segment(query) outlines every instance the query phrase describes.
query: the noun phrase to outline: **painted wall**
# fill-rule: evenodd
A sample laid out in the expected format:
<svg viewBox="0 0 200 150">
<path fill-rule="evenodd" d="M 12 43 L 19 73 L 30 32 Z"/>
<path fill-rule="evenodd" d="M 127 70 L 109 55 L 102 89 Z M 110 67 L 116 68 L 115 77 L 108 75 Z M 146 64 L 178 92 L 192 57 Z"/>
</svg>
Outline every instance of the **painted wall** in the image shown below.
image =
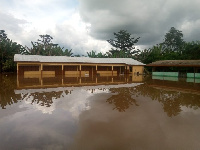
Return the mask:
<svg viewBox="0 0 200 150">
<path fill-rule="evenodd" d="M 82 64 L 80 65 L 69 65 L 64 66 L 64 64 L 46 64 L 48 63 L 43 64 L 37 63 L 38 64 L 20 63 L 18 69 L 18 75 L 23 76 L 28 76 L 32 74 L 41 74 L 41 69 L 45 76 L 48 76 L 48 74 L 52 76 L 62 75 L 62 74 L 63 70 L 64 72 L 63 74 L 66 75 L 71 76 L 73 73 L 73 75 L 77 75 L 80 74 L 79 70 L 80 71 L 81 70 L 81 75 L 89 74 L 89 76 L 96 75 L 96 73 L 99 73 L 101 75 L 113 75 L 115 76 L 121 74 L 131 73 L 135 74 L 140 73 L 138 74 L 143 74 L 144 68 L 144 66 L 127 66 L 127 71 L 126 68 L 125 70 L 126 66 L 122 65 L 117 66 L 116 64 L 108 64 L 108 65 L 109 66 L 104 66 L 103 67 L 101 63 L 99 66 L 93 65 L 95 64 L 90 65 L 88 64 L 87 66 Z M 103 65 L 107 65 L 107 64 L 103 64 Z M 132 69 L 132 73 L 130 72 Z"/>
<path fill-rule="evenodd" d="M 42 71 L 42 77 L 55 77 L 55 71 Z"/>
<path fill-rule="evenodd" d="M 132 75 L 132 81 L 135 82 L 142 82 L 143 80 L 143 75 Z"/>
<path fill-rule="evenodd" d="M 41 76 L 41 72 L 39 71 L 24 71 L 24 78 L 37 78 Z M 42 77 L 55 77 L 55 71 L 42 71 Z"/>
<path fill-rule="evenodd" d="M 144 66 L 132 66 L 132 74 L 134 75 L 135 74 L 139 74 L 137 73 L 141 74 L 144 74 Z"/>
<path fill-rule="evenodd" d="M 178 77 L 166 76 L 152 76 L 152 79 L 163 80 L 174 81 L 178 81 Z"/>
<path fill-rule="evenodd" d="M 113 76 L 111 75 L 116 76 L 117 76 L 117 71 L 113 71 L 113 73 L 112 75 L 112 71 L 97 71 L 98 74 L 100 74 L 100 76 Z"/>
<path fill-rule="evenodd" d="M 41 74 L 41 72 L 39 71 L 24 71 L 24 78 L 38 78 Z"/>
<path fill-rule="evenodd" d="M 195 78 L 193 77 L 197 78 L 200 78 L 200 73 L 194 73 L 196 74 L 192 73 L 187 73 L 187 77 L 190 78 Z"/>
<path fill-rule="evenodd" d="M 174 77 L 178 77 L 178 72 L 152 72 L 152 75 L 155 76 L 165 76 Z"/>
</svg>

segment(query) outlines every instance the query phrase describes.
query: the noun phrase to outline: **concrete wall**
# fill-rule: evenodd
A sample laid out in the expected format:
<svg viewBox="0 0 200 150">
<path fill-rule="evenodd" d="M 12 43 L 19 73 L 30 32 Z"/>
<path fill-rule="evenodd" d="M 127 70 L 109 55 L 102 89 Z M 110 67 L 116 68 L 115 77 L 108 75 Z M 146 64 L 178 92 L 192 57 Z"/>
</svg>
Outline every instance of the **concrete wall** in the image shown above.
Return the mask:
<svg viewBox="0 0 200 150">
<path fill-rule="evenodd" d="M 39 71 L 24 71 L 24 78 L 37 78 L 41 76 L 41 72 Z M 42 71 L 42 77 L 55 77 L 55 71 Z"/>
<path fill-rule="evenodd" d="M 55 71 L 42 71 L 42 77 L 55 77 Z"/>
<path fill-rule="evenodd" d="M 155 76 L 165 76 L 174 77 L 178 77 L 178 72 L 152 72 L 152 75 Z"/>
<path fill-rule="evenodd" d="M 41 72 L 39 71 L 24 71 L 24 78 L 38 78 L 41 74 Z"/>
<path fill-rule="evenodd" d="M 132 66 L 132 72 L 133 76 L 135 74 L 144 74 L 144 66 Z"/>
<path fill-rule="evenodd" d="M 18 75 L 19 75 L 23 77 L 24 75 L 25 78 L 32 75 L 39 75 L 39 74 L 43 76 L 50 77 L 61 75 L 70 76 L 74 75 L 76 76 L 80 75 L 80 70 L 81 72 L 81 76 L 82 76 L 86 74 L 90 76 L 96 75 L 97 73 L 104 76 L 116 76 L 122 74 L 143 74 L 144 68 L 144 66 L 128 66 L 120 64 L 97 64 L 99 65 L 93 64 L 88 64 L 86 67 L 86 64 L 71 64 L 73 65 L 67 64 L 63 64 L 45 63 L 19 63 L 18 65 L 17 63 Z M 131 71 L 132 69 L 132 73 Z M 41 73 L 42 71 L 42 75 Z"/>
<path fill-rule="evenodd" d="M 143 80 L 143 76 L 141 75 L 137 76 L 139 75 L 132 75 L 132 81 L 135 82 L 142 82 Z"/>
<path fill-rule="evenodd" d="M 110 71 L 97 71 L 98 74 L 100 74 L 100 76 L 113 76 L 111 75 L 116 76 L 117 76 L 117 71 L 112 71 L 114 72 Z"/>
<path fill-rule="evenodd" d="M 166 76 L 152 76 L 152 79 L 163 80 L 174 81 L 178 81 L 178 77 Z"/>
<path fill-rule="evenodd" d="M 193 77 L 197 78 L 200 78 L 200 73 L 194 73 L 196 74 L 192 73 L 187 73 L 187 77 L 190 78 L 195 78 Z"/>
</svg>

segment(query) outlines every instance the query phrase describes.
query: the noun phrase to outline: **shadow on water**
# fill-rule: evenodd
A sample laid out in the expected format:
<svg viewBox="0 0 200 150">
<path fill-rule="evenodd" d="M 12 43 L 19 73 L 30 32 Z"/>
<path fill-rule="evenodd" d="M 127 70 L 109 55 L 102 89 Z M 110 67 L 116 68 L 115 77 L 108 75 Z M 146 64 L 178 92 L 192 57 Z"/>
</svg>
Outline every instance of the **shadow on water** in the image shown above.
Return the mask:
<svg viewBox="0 0 200 150">
<path fill-rule="evenodd" d="M 105 100 L 109 104 L 113 104 L 113 110 L 116 110 L 120 112 L 124 112 L 130 108 L 130 107 L 139 106 L 139 102 L 138 97 L 147 97 L 154 101 L 158 101 L 162 105 L 164 112 L 166 112 L 169 117 L 177 116 L 182 110 L 183 106 L 194 109 L 198 109 L 200 106 L 200 84 L 198 83 L 186 82 L 186 79 L 182 79 L 169 81 L 170 80 L 151 79 L 151 77 L 134 77 L 130 76 L 106 77 L 94 77 L 90 78 L 84 77 L 80 78 L 78 77 L 64 78 L 47 78 L 43 79 L 37 78 L 31 79 L 33 78 L 19 78 L 17 79 L 16 75 L 1 75 L 0 100 L 0 105 L 2 109 L 6 109 L 6 105 L 12 105 L 20 101 L 24 101 L 31 98 L 31 104 L 36 103 L 44 107 L 49 107 L 53 104 L 53 100 L 58 99 L 70 94 L 78 88 L 85 90 L 91 89 L 91 94 L 94 94 L 94 90 L 97 89 L 102 90 L 107 89 L 111 96 Z M 138 83 L 140 84 L 133 84 Z"/>
</svg>

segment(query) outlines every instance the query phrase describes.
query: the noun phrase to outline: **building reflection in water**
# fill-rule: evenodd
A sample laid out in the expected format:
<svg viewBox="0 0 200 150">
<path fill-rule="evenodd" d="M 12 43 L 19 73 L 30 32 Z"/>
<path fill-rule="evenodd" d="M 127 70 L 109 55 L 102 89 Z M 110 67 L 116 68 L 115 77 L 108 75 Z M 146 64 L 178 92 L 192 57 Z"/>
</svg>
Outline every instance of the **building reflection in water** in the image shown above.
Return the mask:
<svg viewBox="0 0 200 150">
<path fill-rule="evenodd" d="M 107 101 L 108 103 L 113 104 L 115 105 L 114 109 L 116 109 L 119 111 L 124 111 L 129 108 L 129 104 L 130 105 L 136 104 L 135 100 L 126 92 L 125 91 L 123 92 L 124 88 L 119 88 L 119 90 L 115 90 L 116 88 L 121 87 L 127 86 L 126 84 L 142 82 L 144 77 L 140 75 L 141 76 L 130 76 L 126 75 L 114 76 L 91 76 L 93 77 L 86 76 L 82 77 L 78 76 L 62 76 L 50 77 L 44 76 L 46 77 L 41 78 L 41 76 L 34 75 L 23 77 L 17 77 L 17 85 L 18 89 L 40 88 L 62 87 L 79 87 L 84 88 L 81 86 L 87 86 L 87 89 L 88 88 L 92 88 L 90 93 L 94 93 L 95 89 L 96 88 L 97 88 L 103 91 L 106 89 L 104 88 L 98 88 L 98 85 L 114 85 L 105 88 L 109 88 L 112 93 L 119 93 L 116 95 L 114 95 L 110 97 Z M 65 96 L 73 91 L 68 88 L 68 90 L 60 91 L 55 92 L 53 88 L 50 92 L 43 92 L 45 91 L 39 92 L 31 93 L 32 101 L 31 103 L 35 103 L 34 102 L 38 103 L 42 106 L 50 107 L 52 103 L 53 103 L 52 98 L 57 99 L 61 98 L 61 96 L 64 92 Z M 19 94 L 22 93 L 23 97 L 21 98 L 24 99 L 28 97 L 26 96 L 30 97 L 30 93 L 24 94 L 24 92 L 20 91 Z M 128 86 L 134 86 L 132 84 Z M 94 86 L 92 87 L 88 87 L 89 86 Z"/>
<path fill-rule="evenodd" d="M 22 77 L 18 76 L 17 79 L 17 87 L 20 88 L 38 88 L 49 87 L 68 86 L 77 86 L 92 85 L 111 84 L 123 84 L 135 82 L 142 82 L 144 77 L 141 75 L 130 76 L 128 75 L 110 76 L 81 76 L 77 75 L 73 76 L 60 76 L 58 75 L 54 77 L 49 76 L 42 77 L 39 75 L 29 75 L 31 76 Z"/>
<path fill-rule="evenodd" d="M 94 94 L 97 92 L 106 92 L 111 94 L 105 101 L 113 106 L 113 110 L 116 110 L 120 112 L 123 112 L 130 108 L 133 109 L 140 106 L 141 104 L 138 98 L 149 98 L 160 103 L 161 103 L 164 112 L 170 117 L 177 116 L 181 112 L 183 107 L 198 109 L 200 106 L 200 84 L 196 83 L 192 83 L 184 81 L 174 81 L 151 79 L 146 79 L 142 76 L 106 76 L 84 77 L 48 77 L 42 78 L 38 77 L 24 78 L 17 77 L 17 83 L 15 76 L 1 76 L 1 80 L 0 103 L 2 109 L 5 109 L 7 105 L 11 105 L 20 101 L 26 101 L 28 98 L 32 104 L 35 103 L 43 107 L 50 107 L 53 105 L 54 101 L 63 98 L 65 98 L 75 91 L 80 90 L 84 90 L 90 94 Z"/>
</svg>

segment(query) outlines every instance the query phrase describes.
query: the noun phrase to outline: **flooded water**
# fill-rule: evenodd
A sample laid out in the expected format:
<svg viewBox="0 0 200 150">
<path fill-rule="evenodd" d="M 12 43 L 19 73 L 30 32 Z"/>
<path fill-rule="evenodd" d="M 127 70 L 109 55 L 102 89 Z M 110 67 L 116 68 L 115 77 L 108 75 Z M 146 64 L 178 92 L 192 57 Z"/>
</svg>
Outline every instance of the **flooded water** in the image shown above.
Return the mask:
<svg viewBox="0 0 200 150">
<path fill-rule="evenodd" d="M 22 79 L 13 75 L 1 75 L 0 100 L 0 150 L 12 150 L 16 149 L 23 150 L 101 150 L 166 150 L 172 149 L 181 150 L 193 150 L 200 149 L 200 84 L 198 80 L 190 79 L 191 80 L 184 79 L 145 77 L 140 76 L 132 77 L 126 77 L 122 76 L 116 77 L 85 77 L 81 78 L 77 77 L 61 78 L 30 78 Z"/>
</svg>

